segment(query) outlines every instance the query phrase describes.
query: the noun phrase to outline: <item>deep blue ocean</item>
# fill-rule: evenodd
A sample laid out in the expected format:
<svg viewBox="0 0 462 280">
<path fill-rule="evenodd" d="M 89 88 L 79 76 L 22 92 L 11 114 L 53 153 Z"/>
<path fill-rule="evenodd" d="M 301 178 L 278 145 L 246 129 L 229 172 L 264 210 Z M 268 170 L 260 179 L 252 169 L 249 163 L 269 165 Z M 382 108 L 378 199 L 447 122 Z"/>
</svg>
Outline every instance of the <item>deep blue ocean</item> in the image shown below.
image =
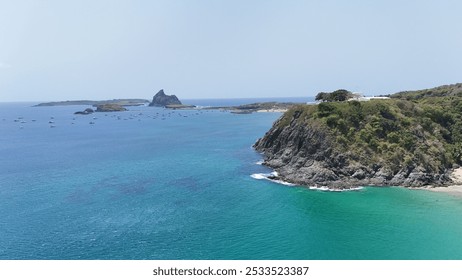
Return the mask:
<svg viewBox="0 0 462 280">
<path fill-rule="evenodd" d="M 182 110 L 176 111 L 150 107 L 129 107 L 129 112 L 97 113 L 85 116 L 72 114 L 89 106 L 32 107 L 33 103 L 0 103 L 0 259 L 316 259 L 462 259 L 462 198 L 446 194 L 397 188 L 378 188 L 366 187 L 358 191 L 342 192 L 326 192 L 295 186 L 289 186 L 252 178 L 251 174 L 272 172 L 267 168 L 257 164 L 263 157 L 250 146 L 269 129 L 280 113 L 233 114 L 216 110 Z M 207 106 L 232 105 L 255 102 L 262 99 L 238 100 L 185 100 L 184 103 Z M 279 99 L 278 101 L 313 101 L 309 100 Z"/>
</svg>

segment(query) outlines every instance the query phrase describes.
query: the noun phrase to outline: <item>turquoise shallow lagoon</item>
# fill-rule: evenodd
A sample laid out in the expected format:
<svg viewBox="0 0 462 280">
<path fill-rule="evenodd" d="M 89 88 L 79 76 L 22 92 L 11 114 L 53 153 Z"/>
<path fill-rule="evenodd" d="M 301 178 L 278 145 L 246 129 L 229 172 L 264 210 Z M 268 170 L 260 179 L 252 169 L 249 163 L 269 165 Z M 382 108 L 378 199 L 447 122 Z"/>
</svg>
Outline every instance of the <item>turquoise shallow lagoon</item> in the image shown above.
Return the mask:
<svg viewBox="0 0 462 280">
<path fill-rule="evenodd" d="M 267 131 L 280 113 L 265 113 L 238 115 L 217 111 L 170 111 L 158 108 L 132 107 L 127 112 L 101 113 L 85 116 L 76 116 L 72 113 L 87 106 L 33 107 L 25 103 L 0 103 L 0 259 L 462 259 L 462 199 L 445 194 L 396 188 L 365 188 L 359 191 L 336 193 L 311 190 L 301 187 L 291 187 L 253 178 L 249 175 L 272 171 L 255 163 L 262 159 L 250 146 Z"/>
</svg>

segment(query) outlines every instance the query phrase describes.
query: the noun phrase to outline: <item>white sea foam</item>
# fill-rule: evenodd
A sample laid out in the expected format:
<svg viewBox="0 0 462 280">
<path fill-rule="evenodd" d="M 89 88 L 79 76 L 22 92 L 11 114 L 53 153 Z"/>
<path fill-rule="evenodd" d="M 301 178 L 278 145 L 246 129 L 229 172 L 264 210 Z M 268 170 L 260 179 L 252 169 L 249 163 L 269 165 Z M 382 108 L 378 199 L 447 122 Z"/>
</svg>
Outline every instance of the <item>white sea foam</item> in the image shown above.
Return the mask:
<svg viewBox="0 0 462 280">
<path fill-rule="evenodd" d="M 287 182 L 280 180 L 274 180 L 268 179 L 271 180 L 273 182 L 275 182 L 283 185 L 290 186 L 295 186 L 295 184 Z"/>
<path fill-rule="evenodd" d="M 326 186 L 310 186 L 309 189 L 312 190 L 324 191 L 333 192 L 338 192 L 353 191 L 357 191 L 363 189 L 363 187 L 355 187 L 342 189 L 340 188 L 330 188 Z"/>
<path fill-rule="evenodd" d="M 250 176 L 255 179 L 260 180 L 268 180 L 276 183 L 285 185 L 290 186 L 296 186 L 296 184 L 291 183 L 276 179 L 271 179 L 271 177 L 278 177 L 278 172 L 274 171 L 270 173 L 259 173 L 251 174 Z M 309 189 L 312 190 L 322 191 L 329 192 L 340 192 L 353 191 L 357 191 L 363 189 L 363 187 L 340 188 L 330 188 L 326 186 L 310 186 Z"/>
<path fill-rule="evenodd" d="M 280 180 L 274 179 L 269 178 L 272 177 L 277 177 L 278 175 L 279 174 L 275 171 L 274 171 L 270 173 L 259 173 L 251 174 L 250 176 L 255 179 L 260 180 L 268 180 L 276 183 L 281 184 L 288 186 L 295 186 L 295 184 L 294 184 Z"/>
<path fill-rule="evenodd" d="M 268 179 L 266 175 L 265 177 L 265 174 L 261 173 L 257 173 L 255 174 L 251 174 L 250 176 L 255 179 L 259 180 L 264 179 Z"/>
<path fill-rule="evenodd" d="M 261 165 L 265 162 L 262 160 L 258 161 L 256 163 L 257 165 Z"/>
</svg>

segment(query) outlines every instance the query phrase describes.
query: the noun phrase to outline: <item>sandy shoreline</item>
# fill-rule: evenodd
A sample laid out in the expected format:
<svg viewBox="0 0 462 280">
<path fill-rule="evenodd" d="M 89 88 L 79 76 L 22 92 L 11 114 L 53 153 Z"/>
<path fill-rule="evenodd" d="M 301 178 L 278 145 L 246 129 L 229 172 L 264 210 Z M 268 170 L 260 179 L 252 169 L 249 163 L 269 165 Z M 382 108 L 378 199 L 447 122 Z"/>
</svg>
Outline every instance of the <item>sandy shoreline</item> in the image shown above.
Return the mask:
<svg viewBox="0 0 462 280">
<path fill-rule="evenodd" d="M 454 169 L 451 175 L 452 181 L 453 179 L 453 185 L 450 185 L 446 187 L 430 187 L 432 186 L 427 187 L 415 188 L 416 189 L 428 190 L 429 191 L 445 193 L 453 195 L 462 197 L 462 167 L 459 168 L 455 169 Z"/>
<path fill-rule="evenodd" d="M 446 193 L 456 196 L 458 196 L 462 197 L 462 185 L 450 185 L 452 186 L 444 187 L 439 187 L 427 188 L 423 188 L 423 189 L 435 192 L 439 192 Z"/>
</svg>

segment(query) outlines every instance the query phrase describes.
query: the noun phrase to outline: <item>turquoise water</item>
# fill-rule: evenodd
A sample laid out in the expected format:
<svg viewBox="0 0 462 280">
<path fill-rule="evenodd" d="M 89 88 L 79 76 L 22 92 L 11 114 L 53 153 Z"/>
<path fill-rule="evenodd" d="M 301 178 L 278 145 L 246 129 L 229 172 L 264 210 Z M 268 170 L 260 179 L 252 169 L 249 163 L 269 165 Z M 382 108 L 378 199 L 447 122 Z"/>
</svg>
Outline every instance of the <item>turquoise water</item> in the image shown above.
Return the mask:
<svg viewBox="0 0 462 280">
<path fill-rule="evenodd" d="M 0 259 L 462 259 L 462 199 L 445 194 L 394 188 L 365 188 L 359 191 L 338 193 L 315 191 L 300 187 L 290 187 L 263 180 L 254 180 L 250 174 L 271 172 L 267 168 L 256 164 L 262 158 L 250 146 L 267 131 L 280 114 L 266 113 L 238 115 L 217 111 L 175 111 L 146 107 L 133 107 L 127 112 L 73 116 L 73 112 L 87 108 L 85 106 L 35 107 L 22 103 L 0 105 Z"/>
</svg>

